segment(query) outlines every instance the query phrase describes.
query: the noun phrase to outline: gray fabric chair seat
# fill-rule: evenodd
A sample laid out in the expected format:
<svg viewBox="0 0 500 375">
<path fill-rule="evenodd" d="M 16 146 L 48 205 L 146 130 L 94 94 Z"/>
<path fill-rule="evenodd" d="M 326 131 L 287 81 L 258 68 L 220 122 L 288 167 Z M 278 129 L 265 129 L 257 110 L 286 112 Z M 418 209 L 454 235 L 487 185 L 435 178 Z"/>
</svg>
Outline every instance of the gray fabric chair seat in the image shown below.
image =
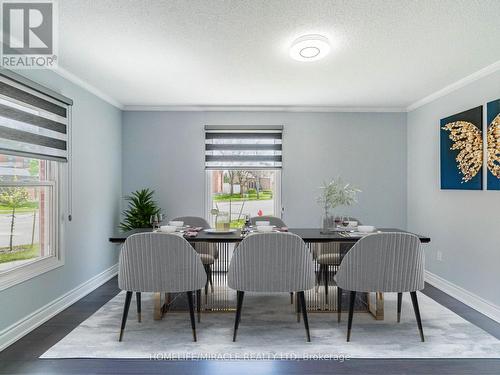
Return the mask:
<svg viewBox="0 0 500 375">
<path fill-rule="evenodd" d="M 155 233 L 142 233 L 129 236 L 125 242 L 120 253 L 119 263 L 118 284 L 120 289 L 135 292 L 181 292 L 194 291 L 202 288 L 206 281 L 206 276 L 199 256 L 184 238 L 175 234 Z"/>
<path fill-rule="evenodd" d="M 348 252 L 344 257 L 337 273 L 337 282 L 343 289 L 360 292 L 409 292 L 424 289 L 424 254 L 420 246 L 420 241 L 417 236 L 406 233 L 377 233 L 367 235 L 359 240 Z"/>
<path fill-rule="evenodd" d="M 340 263 L 340 253 L 325 253 L 327 254 L 322 254 L 318 255 L 316 259 L 319 265 L 339 265 Z"/>
<path fill-rule="evenodd" d="M 213 256 L 209 254 L 199 254 L 201 260 L 203 265 L 211 265 L 213 264 L 215 260 Z"/>
<path fill-rule="evenodd" d="M 314 287 L 314 270 L 311 254 L 301 237 L 291 233 L 273 232 L 271 233 L 255 233 L 246 237 L 235 250 L 231 261 L 228 273 L 228 286 L 235 290 L 258 292 L 296 292 L 308 290 Z"/>
</svg>

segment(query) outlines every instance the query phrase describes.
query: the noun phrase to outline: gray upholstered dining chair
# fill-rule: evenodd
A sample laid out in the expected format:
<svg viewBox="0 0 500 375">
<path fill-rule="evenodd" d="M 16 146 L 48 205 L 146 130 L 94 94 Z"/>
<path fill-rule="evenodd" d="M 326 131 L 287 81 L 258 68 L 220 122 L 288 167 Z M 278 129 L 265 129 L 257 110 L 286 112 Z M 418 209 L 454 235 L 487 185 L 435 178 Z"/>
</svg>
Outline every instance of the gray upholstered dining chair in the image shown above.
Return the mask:
<svg viewBox="0 0 500 375">
<path fill-rule="evenodd" d="M 126 291 L 126 295 L 119 338 L 120 342 L 122 340 L 133 292 L 136 292 L 138 312 L 140 315 L 141 305 L 141 292 L 186 292 L 189 306 L 193 337 L 196 342 L 196 332 L 193 299 L 193 291 L 197 292 L 197 297 L 198 316 L 200 312 L 200 303 L 199 299 L 200 293 L 206 282 L 206 274 L 199 256 L 184 238 L 176 234 L 154 233 L 138 233 L 127 238 L 120 252 L 118 282 L 119 288 Z"/>
<path fill-rule="evenodd" d="M 207 275 L 207 282 L 205 286 L 205 297 L 208 293 L 208 287 L 210 284 L 211 291 L 213 294 L 214 290 L 212 275 L 212 267 L 215 261 L 219 256 L 219 252 L 216 243 L 198 242 L 200 243 L 194 243 L 193 246 L 196 251 L 200 256 L 202 262 Z M 185 225 L 188 225 L 192 227 L 200 227 L 203 229 L 211 228 L 210 224 L 202 217 L 192 216 L 185 216 L 172 219 L 175 221 L 183 221 Z"/>
<path fill-rule="evenodd" d="M 275 216 L 267 215 L 265 216 L 261 216 L 251 217 L 250 220 L 250 224 L 254 226 L 255 226 L 257 221 L 269 221 L 269 224 L 279 228 L 287 227 L 286 223 L 280 218 Z M 293 293 L 294 292 L 290 293 L 290 303 L 293 304 Z M 298 318 L 299 320 L 299 316 L 298 314 Z"/>
<path fill-rule="evenodd" d="M 410 293 L 421 340 L 424 341 L 424 337 L 416 291 L 424 289 L 424 253 L 420 246 L 420 239 L 414 234 L 393 232 L 391 233 L 380 233 L 368 235 L 358 241 L 348 252 L 343 259 L 335 278 L 337 285 L 341 288 L 350 291 L 349 316 L 348 320 L 347 341 L 350 341 L 355 299 L 357 292 L 394 292 L 398 294 L 397 305 L 398 323 L 400 320 L 402 295 L 405 291 Z"/>
<path fill-rule="evenodd" d="M 267 216 L 261 216 L 251 217 L 250 220 L 251 225 L 256 225 L 257 220 L 258 221 L 269 221 L 270 225 L 274 225 L 274 226 L 282 228 L 282 227 L 286 227 L 286 225 L 282 219 L 278 217 L 269 215 Z"/>
<path fill-rule="evenodd" d="M 233 337 L 233 341 L 236 341 L 237 332 L 240 321 L 244 292 L 259 292 L 272 293 L 276 292 L 291 293 L 296 292 L 299 300 L 308 342 L 310 337 L 304 291 L 314 288 L 314 268 L 311 254 L 302 239 L 295 234 L 279 233 L 256 233 L 247 236 L 235 250 L 230 265 L 228 273 L 228 286 L 237 291 L 237 306 Z"/>
</svg>

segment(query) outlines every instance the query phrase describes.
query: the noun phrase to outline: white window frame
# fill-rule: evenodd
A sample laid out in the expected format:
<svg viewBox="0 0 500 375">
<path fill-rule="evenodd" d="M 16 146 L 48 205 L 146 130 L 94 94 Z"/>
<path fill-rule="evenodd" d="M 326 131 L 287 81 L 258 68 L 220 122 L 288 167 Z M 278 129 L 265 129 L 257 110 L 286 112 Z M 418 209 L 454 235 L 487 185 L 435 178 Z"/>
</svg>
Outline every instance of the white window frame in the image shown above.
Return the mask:
<svg viewBox="0 0 500 375">
<path fill-rule="evenodd" d="M 48 186 L 52 187 L 51 207 L 50 230 L 51 244 L 53 247 L 51 256 L 34 259 L 25 263 L 4 271 L 0 271 L 0 291 L 4 290 L 23 282 L 60 267 L 64 265 L 64 221 L 67 201 L 62 192 L 67 191 L 65 184 L 67 173 L 67 164 L 53 161 L 48 161 L 54 164 L 54 173 L 52 181 L 30 182 L 1 182 L 0 186 L 25 186 L 29 187 Z"/>
<path fill-rule="evenodd" d="M 261 169 L 255 168 L 252 169 L 258 170 L 271 170 L 275 172 L 275 183 L 276 193 L 274 199 L 274 212 L 276 217 L 282 218 L 283 210 L 281 198 L 282 196 L 282 168 L 263 168 Z M 226 170 L 223 168 L 218 169 L 205 169 L 205 197 L 204 202 L 205 210 L 205 219 L 210 223 L 212 222 L 212 218 L 211 211 L 213 204 L 211 189 L 212 185 L 212 170 Z M 247 169 L 243 168 L 239 168 L 239 170 L 251 170 L 251 169 Z"/>
</svg>

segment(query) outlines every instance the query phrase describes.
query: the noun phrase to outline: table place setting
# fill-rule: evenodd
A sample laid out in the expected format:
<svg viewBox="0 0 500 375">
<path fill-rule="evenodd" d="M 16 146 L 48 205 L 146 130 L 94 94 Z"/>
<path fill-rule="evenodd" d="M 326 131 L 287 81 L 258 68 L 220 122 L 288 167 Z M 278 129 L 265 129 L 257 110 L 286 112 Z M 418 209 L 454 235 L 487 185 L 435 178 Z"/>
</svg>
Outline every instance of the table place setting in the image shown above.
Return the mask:
<svg viewBox="0 0 500 375">
<path fill-rule="evenodd" d="M 256 220 L 255 225 L 250 225 L 245 228 L 243 232 L 248 234 L 257 232 L 261 233 L 280 232 L 288 232 L 288 227 L 279 227 L 275 225 L 271 225 L 269 221 L 257 221 Z"/>
<path fill-rule="evenodd" d="M 184 221 L 171 221 L 166 225 L 162 225 L 157 228 L 152 232 L 159 233 L 176 234 L 181 236 L 188 237 L 196 237 L 203 228 L 201 227 L 192 227 L 188 225 L 184 225 Z"/>
<path fill-rule="evenodd" d="M 357 225 L 357 222 L 349 222 L 352 223 L 356 223 L 355 226 L 339 227 L 334 228 L 333 231 L 337 233 L 343 237 L 363 237 L 369 234 L 374 233 L 381 233 L 381 231 L 377 230 L 376 227 L 369 225 Z"/>
</svg>

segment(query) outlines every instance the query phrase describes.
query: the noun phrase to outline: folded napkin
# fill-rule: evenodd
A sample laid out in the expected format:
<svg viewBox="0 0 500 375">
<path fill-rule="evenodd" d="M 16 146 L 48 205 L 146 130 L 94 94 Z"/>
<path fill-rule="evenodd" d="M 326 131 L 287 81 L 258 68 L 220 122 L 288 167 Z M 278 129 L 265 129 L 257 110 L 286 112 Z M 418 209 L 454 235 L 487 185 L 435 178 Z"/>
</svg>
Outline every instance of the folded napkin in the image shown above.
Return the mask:
<svg viewBox="0 0 500 375">
<path fill-rule="evenodd" d="M 189 230 L 191 231 L 187 231 L 184 233 L 185 237 L 196 237 L 198 235 L 198 231 L 193 231 Z"/>
<path fill-rule="evenodd" d="M 276 228 L 278 231 L 283 232 L 288 232 L 288 227 L 279 227 L 281 228 Z"/>
</svg>

